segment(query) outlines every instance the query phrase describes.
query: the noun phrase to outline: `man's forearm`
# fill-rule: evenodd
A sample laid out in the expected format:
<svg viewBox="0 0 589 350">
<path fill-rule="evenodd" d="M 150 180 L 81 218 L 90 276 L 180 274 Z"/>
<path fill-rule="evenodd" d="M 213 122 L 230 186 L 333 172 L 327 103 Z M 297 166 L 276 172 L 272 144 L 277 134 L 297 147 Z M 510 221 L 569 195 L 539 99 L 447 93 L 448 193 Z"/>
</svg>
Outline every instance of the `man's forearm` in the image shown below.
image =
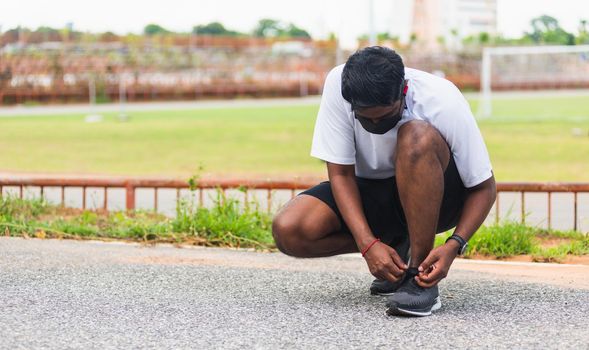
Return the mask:
<svg viewBox="0 0 589 350">
<path fill-rule="evenodd" d="M 371 243 L 375 238 L 367 222 L 363 209 L 360 194 L 356 183 L 355 174 L 348 169 L 344 172 L 342 167 L 328 163 L 328 172 L 333 194 L 339 210 L 346 224 L 350 230 L 354 238 L 359 249 L 361 250 L 367 245 Z"/>
<path fill-rule="evenodd" d="M 494 178 L 493 176 L 474 188 L 468 190 L 469 192 L 465 201 L 461 217 L 455 231 L 459 235 L 466 240 L 470 239 L 482 224 L 486 218 L 496 198 L 496 187 Z"/>
</svg>

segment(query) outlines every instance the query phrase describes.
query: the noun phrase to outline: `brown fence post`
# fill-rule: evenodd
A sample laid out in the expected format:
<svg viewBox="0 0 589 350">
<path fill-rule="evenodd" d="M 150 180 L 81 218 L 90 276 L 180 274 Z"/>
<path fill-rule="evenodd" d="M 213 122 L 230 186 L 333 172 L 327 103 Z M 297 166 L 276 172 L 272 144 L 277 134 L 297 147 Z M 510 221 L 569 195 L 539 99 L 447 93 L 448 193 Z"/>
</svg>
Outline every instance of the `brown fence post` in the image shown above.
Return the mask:
<svg viewBox="0 0 589 350">
<path fill-rule="evenodd" d="M 135 186 L 129 181 L 128 181 L 125 186 L 126 192 L 126 208 L 128 211 L 136 209 L 135 208 Z"/>
<path fill-rule="evenodd" d="M 576 231 L 577 231 L 578 227 L 578 193 L 576 192 L 574 192 L 574 225 L 573 230 Z"/>
<path fill-rule="evenodd" d="M 83 186 L 82 189 L 82 209 L 85 210 L 86 208 L 86 186 Z"/>
<path fill-rule="evenodd" d="M 523 190 L 521 193 L 521 221 L 524 226 L 526 222 L 525 217 L 526 213 L 525 212 L 525 193 Z"/>
<path fill-rule="evenodd" d="M 547 211 L 548 229 L 549 231 L 552 227 L 552 202 L 551 198 L 552 196 L 552 192 L 548 192 L 548 196 L 547 198 L 548 202 Z"/>
<path fill-rule="evenodd" d="M 106 212 L 107 211 L 108 195 L 108 187 L 104 187 L 104 191 L 103 208 Z"/>
</svg>

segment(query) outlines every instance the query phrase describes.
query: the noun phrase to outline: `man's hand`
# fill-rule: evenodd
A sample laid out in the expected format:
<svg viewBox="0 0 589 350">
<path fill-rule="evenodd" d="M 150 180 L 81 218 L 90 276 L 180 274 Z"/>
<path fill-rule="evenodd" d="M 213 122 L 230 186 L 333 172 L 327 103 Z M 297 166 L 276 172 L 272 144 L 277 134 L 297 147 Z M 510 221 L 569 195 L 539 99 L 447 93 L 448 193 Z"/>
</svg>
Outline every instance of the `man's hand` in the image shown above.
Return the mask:
<svg viewBox="0 0 589 350">
<path fill-rule="evenodd" d="M 383 280 L 388 280 L 392 282 L 398 281 L 403 275 L 407 267 L 407 266 L 399 256 L 395 250 L 389 246 L 381 242 L 376 242 L 366 253 L 364 257 L 367 263 L 370 273 L 377 278 Z"/>
<path fill-rule="evenodd" d="M 447 276 L 450 267 L 458 252 L 458 246 L 451 241 L 432 250 L 426 258 L 420 265 L 418 269 L 419 273 L 415 278 L 418 285 L 425 288 L 429 288 L 434 286 Z"/>
</svg>

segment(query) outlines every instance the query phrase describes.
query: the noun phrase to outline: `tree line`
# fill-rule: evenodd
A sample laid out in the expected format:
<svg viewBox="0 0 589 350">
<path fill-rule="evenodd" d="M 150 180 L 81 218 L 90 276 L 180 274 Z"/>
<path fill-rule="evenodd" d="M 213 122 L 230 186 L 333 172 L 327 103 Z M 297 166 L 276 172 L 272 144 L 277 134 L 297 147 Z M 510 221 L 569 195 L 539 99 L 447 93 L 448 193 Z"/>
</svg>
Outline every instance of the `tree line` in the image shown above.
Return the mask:
<svg viewBox="0 0 589 350">
<path fill-rule="evenodd" d="M 578 33 L 576 35 L 563 29 L 557 19 L 548 15 L 541 15 L 531 20 L 529 30 L 524 32 L 522 36 L 518 38 L 506 38 L 500 35 L 493 35 L 483 32 L 463 39 L 464 44 L 475 44 L 486 45 L 490 44 L 497 45 L 541 45 L 545 44 L 558 45 L 576 45 L 589 44 L 589 22 L 585 19 L 580 20 L 578 26 Z"/>
<path fill-rule="evenodd" d="M 252 32 L 242 32 L 226 28 L 221 22 L 214 22 L 195 26 L 188 32 L 179 32 L 173 31 L 155 23 L 148 24 L 143 28 L 142 35 L 149 37 L 157 36 L 176 35 L 201 35 L 235 37 L 281 38 L 297 38 L 312 39 L 308 31 L 292 23 L 273 19 L 265 18 L 258 21 Z M 60 29 L 43 26 L 33 30 L 19 26 L 8 30 L 2 33 L 0 29 L 0 44 L 11 42 L 18 42 L 23 35 L 35 42 L 50 41 L 78 40 L 85 36 L 91 35 L 99 39 L 109 41 L 115 40 L 121 36 L 111 32 L 105 32 L 92 34 L 74 30 L 71 27 Z"/>
<path fill-rule="evenodd" d="M 494 35 L 484 32 L 462 38 L 462 43 L 468 46 L 503 45 L 564 45 L 589 44 L 589 21 L 584 19 L 579 22 L 577 35 L 563 29 L 556 18 L 546 15 L 542 15 L 531 20 L 529 30 L 523 33 L 522 37 L 512 38 L 507 38 L 501 35 Z M 295 24 L 274 19 L 260 19 L 251 32 L 242 32 L 226 28 L 221 22 L 213 22 L 195 26 L 188 32 L 175 32 L 155 23 L 146 24 L 141 34 L 148 37 L 172 35 L 198 35 L 236 37 L 281 38 L 298 38 L 311 39 L 309 32 Z M 71 40 L 76 41 L 86 36 L 90 36 L 103 41 L 117 41 L 121 36 L 110 32 L 92 34 L 73 30 L 71 26 L 61 29 L 42 26 L 35 30 L 19 27 L 10 29 L 3 33 L 0 29 L 0 44 L 20 41 L 20 37 L 24 34 L 30 42 L 57 41 Z M 387 32 L 377 33 L 377 41 L 391 41 L 395 42 L 400 39 Z M 329 40 L 336 40 L 336 35 L 331 32 Z M 358 40 L 367 40 L 368 35 L 361 35 Z M 412 34 L 411 43 L 420 40 Z M 460 35 L 456 32 L 452 32 L 456 36 Z"/>
</svg>

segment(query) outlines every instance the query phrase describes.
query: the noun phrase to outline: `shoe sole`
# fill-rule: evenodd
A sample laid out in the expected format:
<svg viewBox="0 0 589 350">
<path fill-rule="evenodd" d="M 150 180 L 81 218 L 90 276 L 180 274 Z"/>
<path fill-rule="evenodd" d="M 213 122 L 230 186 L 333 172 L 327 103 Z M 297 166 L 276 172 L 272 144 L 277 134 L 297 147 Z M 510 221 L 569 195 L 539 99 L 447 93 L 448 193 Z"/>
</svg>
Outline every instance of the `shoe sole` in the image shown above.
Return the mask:
<svg viewBox="0 0 589 350">
<path fill-rule="evenodd" d="M 432 312 L 437 310 L 441 308 L 441 301 L 439 296 L 436 297 L 434 305 L 426 310 L 405 309 L 396 307 L 392 307 L 387 310 L 386 314 L 390 316 L 392 315 L 411 316 L 415 316 L 419 317 L 430 316 Z"/>
<path fill-rule="evenodd" d="M 371 295 L 388 296 L 392 295 L 396 292 L 394 291 L 392 292 L 371 292 Z"/>
</svg>

